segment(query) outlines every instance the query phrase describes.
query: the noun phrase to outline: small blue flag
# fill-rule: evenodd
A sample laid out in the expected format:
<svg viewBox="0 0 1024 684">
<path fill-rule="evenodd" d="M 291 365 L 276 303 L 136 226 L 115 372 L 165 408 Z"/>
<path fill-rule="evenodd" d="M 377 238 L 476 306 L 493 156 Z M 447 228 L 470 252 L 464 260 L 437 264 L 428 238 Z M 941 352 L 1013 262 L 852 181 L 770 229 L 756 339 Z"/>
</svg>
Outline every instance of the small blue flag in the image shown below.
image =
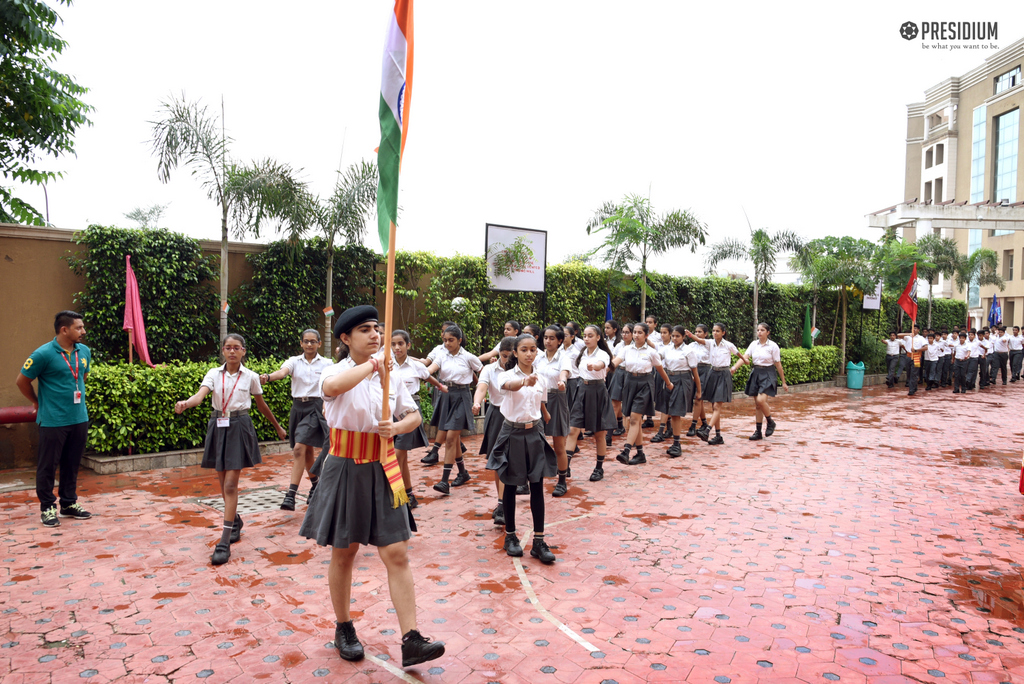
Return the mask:
<svg viewBox="0 0 1024 684">
<path fill-rule="evenodd" d="M 605 321 L 612 320 L 612 306 L 611 302 L 610 293 L 606 293 L 606 302 Z"/>
<path fill-rule="evenodd" d="M 993 326 L 1001 324 L 1002 320 L 1001 315 L 1001 307 L 999 303 L 997 294 L 993 294 L 992 304 L 990 309 L 990 313 L 988 319 L 989 325 Z"/>
</svg>

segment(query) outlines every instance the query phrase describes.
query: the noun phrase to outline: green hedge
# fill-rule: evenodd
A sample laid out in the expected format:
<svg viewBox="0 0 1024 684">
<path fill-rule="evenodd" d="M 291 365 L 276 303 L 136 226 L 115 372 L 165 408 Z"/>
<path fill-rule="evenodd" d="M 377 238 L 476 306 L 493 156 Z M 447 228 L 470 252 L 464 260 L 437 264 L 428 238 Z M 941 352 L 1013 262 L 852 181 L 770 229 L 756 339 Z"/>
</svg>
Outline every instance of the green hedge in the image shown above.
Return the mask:
<svg viewBox="0 0 1024 684">
<path fill-rule="evenodd" d="M 787 383 L 793 385 L 805 383 L 831 381 L 839 372 L 839 361 L 840 351 L 838 347 L 821 345 L 808 350 L 803 348 L 781 349 L 781 359 Z M 752 369 L 749 364 L 744 364 L 733 377 L 734 392 L 743 392 Z M 733 364 L 737 359 L 733 357 Z"/>
</svg>

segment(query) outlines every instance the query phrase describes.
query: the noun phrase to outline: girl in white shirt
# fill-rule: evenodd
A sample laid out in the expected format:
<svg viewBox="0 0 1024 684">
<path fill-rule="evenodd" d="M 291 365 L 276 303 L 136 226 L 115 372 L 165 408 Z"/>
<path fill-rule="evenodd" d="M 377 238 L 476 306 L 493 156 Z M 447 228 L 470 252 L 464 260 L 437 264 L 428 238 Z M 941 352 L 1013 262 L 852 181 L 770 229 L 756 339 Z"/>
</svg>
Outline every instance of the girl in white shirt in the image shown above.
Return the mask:
<svg viewBox="0 0 1024 684">
<path fill-rule="evenodd" d="M 230 544 L 239 540 L 243 522 L 237 514 L 238 484 L 241 470 L 259 464 L 261 460 L 258 439 L 249 414 L 253 397 L 260 412 L 266 417 L 282 440 L 287 436 L 263 398 L 263 392 L 258 375 L 241 364 L 246 354 L 244 337 L 230 332 L 223 340 L 221 353 L 226 363 L 207 372 L 198 391 L 189 399 L 176 402 L 174 409 L 177 414 L 201 404 L 207 395 L 213 393 L 213 410 L 208 425 L 201 467 L 216 469 L 224 503 L 224 518 L 221 541 L 216 545 L 210 563 L 217 565 L 226 563 L 230 557 Z"/>
<path fill-rule="evenodd" d="M 564 330 L 556 325 L 551 325 L 543 330 L 544 350 L 539 353 L 533 365 L 534 372 L 544 380 L 547 388 L 546 405 L 546 414 L 544 418 L 544 435 L 551 438 L 559 472 L 568 469 L 568 461 L 566 453 L 566 439 L 570 430 L 569 418 L 570 410 L 568 383 L 561 378 L 561 373 L 565 359 L 575 359 L 579 355 L 573 344 L 567 348 L 563 346 L 566 336 Z"/>
<path fill-rule="evenodd" d="M 446 441 L 447 435 L 446 431 L 437 430 L 430 451 L 420 460 L 423 465 L 434 465 L 440 462 L 439 449 Z M 441 342 L 432 349 L 425 359 L 419 359 L 423 365 L 428 366 L 445 350 L 444 341 L 444 331 L 448 328 L 457 324 L 452 321 L 446 321 L 442 323 Z M 431 393 L 431 401 L 435 412 L 441 396 L 444 392 L 440 384 L 433 387 Z M 461 442 L 461 432 L 460 435 L 460 452 L 465 454 L 466 448 Z"/>
<path fill-rule="evenodd" d="M 578 332 L 573 322 L 568 322 L 563 329 L 564 333 L 562 348 L 563 361 L 567 355 L 573 360 L 579 355 L 582 347 L 582 341 L 577 339 Z M 566 390 L 568 406 L 571 410 L 577 396 L 579 385 L 579 374 L 571 374 L 566 383 Z"/>
<path fill-rule="evenodd" d="M 485 416 L 483 435 L 478 454 L 486 457 L 497 440 L 503 423 L 500 408 L 503 398 L 498 388 L 497 377 L 502 373 L 512 354 L 516 337 L 509 336 L 502 339 L 498 346 L 499 357 L 497 362 L 488 364 L 480 374 L 474 397 L 473 412 L 475 416 L 479 416 L 485 396 L 488 400 Z M 504 486 L 499 478 L 495 475 L 498 503 L 492 514 L 493 523 L 504 526 L 504 512 L 501 503 L 504 491 Z"/>
<path fill-rule="evenodd" d="M 535 337 L 521 334 L 515 341 L 514 351 L 503 373 L 498 376 L 498 387 L 503 396 L 500 410 L 504 420 L 500 434 L 488 457 L 487 468 L 495 471 L 504 485 L 503 504 L 506 534 L 503 547 L 508 555 L 516 557 L 524 554 L 516 533 L 515 509 L 516 489 L 519 485 L 528 484 L 530 491 L 530 505 L 534 526 L 534 537 L 530 555 L 547 564 L 555 562 L 555 557 L 544 540 L 544 503 L 543 478 L 553 476 L 556 471 L 556 456 L 544 437 L 541 422 L 547 412 L 545 405 L 548 389 L 546 380 L 535 372 L 534 363 L 538 353 Z"/>
<path fill-rule="evenodd" d="M 260 376 L 261 384 L 267 384 L 291 375 L 291 393 L 293 400 L 288 423 L 288 433 L 293 455 L 293 464 L 289 487 L 280 508 L 284 510 L 295 510 L 296 494 L 304 472 L 308 472 L 310 480 L 310 496 L 316 485 L 316 477 L 311 469 L 315 460 L 314 449 L 322 449 L 329 435 L 329 429 L 323 415 L 323 400 L 319 393 L 319 379 L 323 370 L 333 364 L 331 360 L 319 355 L 320 333 L 312 328 L 304 331 L 300 337 L 303 354 L 291 357 L 284 362 L 278 371 Z"/>
<path fill-rule="evenodd" d="M 769 339 L 770 327 L 765 323 L 759 323 L 757 327 L 757 339 L 751 342 L 746 351 L 732 369 L 733 374 L 745 363 L 752 363 L 752 371 L 748 379 L 745 390 L 747 395 L 755 398 L 756 429 L 749 440 L 762 440 L 762 424 L 765 420 L 768 424 L 763 436 L 772 436 L 777 423 L 772 419 L 768 398 L 776 396 L 778 382 L 781 378 L 783 390 L 788 392 L 781 360 L 781 352 L 777 344 Z"/>
<path fill-rule="evenodd" d="M 616 460 L 627 465 L 646 463 L 646 457 L 643 451 L 642 416 L 653 414 L 653 373 L 659 373 L 669 389 L 673 387 L 664 369 L 660 356 L 656 350 L 647 343 L 648 325 L 638 322 L 633 328 L 633 344 L 624 348 L 621 355 L 612 360 L 612 365 L 618 370 L 620 366 L 625 375 L 622 394 L 623 413 L 629 415 L 630 425 L 626 443 Z M 629 452 L 636 445 L 636 456 L 630 459 Z"/>
<path fill-rule="evenodd" d="M 582 431 L 587 430 L 595 435 L 597 454 L 597 464 L 590 481 L 597 481 L 603 478 L 603 463 L 608 445 L 602 436 L 615 427 L 615 417 L 604 381 L 612 360 L 611 353 L 597 325 L 589 325 L 584 329 L 583 340 L 586 348 L 572 361 L 564 361 L 560 379 L 565 380 L 569 374 L 568 364 L 575 365 L 581 377 L 581 388 L 577 400 L 572 409 L 570 419 L 571 430 L 566 445 L 567 455 L 575 452 L 577 441 Z M 567 474 L 560 469 L 558 482 L 555 487 L 554 496 L 563 496 L 567 490 L 565 481 Z"/>
<path fill-rule="evenodd" d="M 711 369 L 709 350 L 703 341 L 711 332 L 705 324 L 701 323 L 695 327 L 695 335 L 698 339 L 691 342 L 689 346 L 693 349 L 702 390 L 702 397 L 706 395 L 707 382 Z M 695 400 L 692 409 L 692 422 L 685 436 L 692 437 L 698 435 L 697 420 L 701 421 L 700 429 L 706 432 L 709 430 L 704 402 Z"/>
<path fill-rule="evenodd" d="M 375 325 L 379 314 L 373 306 L 360 306 L 344 311 L 335 323 L 334 334 L 342 345 L 342 361 L 322 373 L 320 385 L 325 401 L 325 414 L 331 430 L 330 453 L 324 463 L 315 497 L 307 509 L 299 534 L 332 549 L 328 579 L 336 621 L 334 645 L 345 660 L 360 660 L 364 654 L 351 619 L 350 606 L 353 568 L 362 544 L 375 546 L 386 569 L 390 595 L 401 630 L 403 668 L 442 656 L 444 644 L 427 640 L 417 630 L 414 582 L 408 559 L 408 540 L 415 529 L 392 439 L 412 431 L 422 422 L 418 407 L 398 373 L 390 373 L 387 390 L 383 387 L 382 362 L 374 357 L 381 344 Z M 385 400 L 390 413 L 383 419 Z"/>
<path fill-rule="evenodd" d="M 510 337 L 514 338 L 521 334 L 523 327 L 518 321 L 510 320 L 505 322 L 503 329 L 503 338 Z M 499 348 L 501 344 L 501 339 L 491 351 L 479 356 L 480 361 L 485 364 L 490 362 L 499 355 Z"/>
<path fill-rule="evenodd" d="M 693 411 L 694 402 L 701 402 L 701 387 L 696 350 L 690 344 L 685 344 L 685 329 L 681 326 L 675 326 L 672 330 L 670 343 L 662 348 L 661 354 L 666 367 L 666 371 L 674 387 L 668 394 L 665 411 L 671 420 L 671 432 L 673 443 L 666 453 L 672 458 L 682 456 L 680 441 L 683 419 L 687 412 Z"/>
<path fill-rule="evenodd" d="M 655 385 L 654 401 L 656 414 L 654 420 L 658 427 L 658 432 L 650 438 L 651 443 L 659 443 L 665 441 L 671 434 L 671 429 L 667 412 L 669 396 L 670 392 L 666 390 L 665 386 L 659 375 L 654 377 Z M 672 327 L 667 324 L 662 324 L 659 329 L 659 335 L 651 337 L 659 341 L 655 344 L 664 363 L 664 351 L 667 346 L 671 346 Z"/>
<path fill-rule="evenodd" d="M 472 430 L 474 425 L 470 387 L 474 381 L 474 374 L 482 370 L 483 365 L 478 358 L 464 349 L 465 337 L 461 329 L 455 324 L 444 330 L 444 351 L 439 353 L 428 367 L 430 373 L 437 372 L 439 381 L 444 384 L 430 423 L 439 431 L 446 430 L 445 455 L 442 479 L 433 486 L 434 490 L 446 495 L 450 493 L 450 487 L 463 485 L 470 480 L 460 449 L 461 430 Z M 455 480 L 449 485 L 450 472 L 457 464 L 459 472 Z"/>
<path fill-rule="evenodd" d="M 697 435 L 711 445 L 719 445 L 725 443 L 720 432 L 721 404 L 730 402 L 733 390 L 732 375 L 736 372 L 731 366 L 731 356 L 740 354 L 733 343 L 725 339 L 726 327 L 724 323 L 716 322 L 712 328 L 713 339 L 702 339 L 686 330 L 688 337 L 703 344 L 708 348 L 711 369 L 706 382 L 703 386 L 703 400 L 712 404 L 712 415 L 710 424 L 715 430 L 715 436 L 710 438 L 710 427 L 698 430 Z"/>
<path fill-rule="evenodd" d="M 626 373 L 622 371 L 616 372 L 614 365 L 610 369 L 612 379 L 609 385 L 609 394 L 617 420 L 617 427 L 606 436 L 606 445 L 610 446 L 610 436 L 620 436 L 625 433 L 624 420 L 628 421 L 628 413 L 624 414 L 622 410 L 622 391 Z M 620 356 L 624 348 L 632 344 L 632 323 L 624 323 L 621 330 L 621 340 L 612 350 L 612 358 Z"/>
</svg>

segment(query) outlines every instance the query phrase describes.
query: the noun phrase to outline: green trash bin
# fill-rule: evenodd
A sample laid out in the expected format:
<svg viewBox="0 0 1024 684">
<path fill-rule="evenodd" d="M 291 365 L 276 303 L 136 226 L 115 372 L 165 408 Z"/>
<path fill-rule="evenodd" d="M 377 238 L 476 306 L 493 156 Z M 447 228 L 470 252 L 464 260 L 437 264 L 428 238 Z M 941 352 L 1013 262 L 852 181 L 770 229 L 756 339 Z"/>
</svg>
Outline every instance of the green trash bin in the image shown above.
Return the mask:
<svg viewBox="0 0 1024 684">
<path fill-rule="evenodd" d="M 847 372 L 847 385 L 848 389 L 862 389 L 865 371 L 865 367 L 862 362 L 854 363 L 849 361 L 846 368 Z"/>
</svg>

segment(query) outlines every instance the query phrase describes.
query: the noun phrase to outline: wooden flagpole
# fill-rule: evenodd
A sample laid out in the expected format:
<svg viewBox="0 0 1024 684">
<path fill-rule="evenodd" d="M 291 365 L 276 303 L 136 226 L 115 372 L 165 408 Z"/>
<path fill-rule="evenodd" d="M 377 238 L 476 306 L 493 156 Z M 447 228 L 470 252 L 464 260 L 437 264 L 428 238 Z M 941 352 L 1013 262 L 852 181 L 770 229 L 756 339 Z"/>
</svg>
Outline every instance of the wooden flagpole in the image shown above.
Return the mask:
<svg viewBox="0 0 1024 684">
<path fill-rule="evenodd" d="M 133 361 L 133 329 L 130 328 L 127 330 L 128 334 L 129 347 L 128 362 L 130 366 Z"/>
<path fill-rule="evenodd" d="M 384 358 L 382 380 L 385 398 L 382 409 L 382 420 L 386 420 L 391 416 L 389 399 L 390 387 L 390 376 L 392 353 L 390 341 L 391 341 L 393 317 L 393 300 L 395 273 L 395 257 L 396 227 L 393 220 L 390 224 L 385 297 L 384 330 L 384 338 L 381 343 L 384 347 Z M 387 454 L 387 441 L 381 437 L 381 461 L 383 462 Z"/>
</svg>

